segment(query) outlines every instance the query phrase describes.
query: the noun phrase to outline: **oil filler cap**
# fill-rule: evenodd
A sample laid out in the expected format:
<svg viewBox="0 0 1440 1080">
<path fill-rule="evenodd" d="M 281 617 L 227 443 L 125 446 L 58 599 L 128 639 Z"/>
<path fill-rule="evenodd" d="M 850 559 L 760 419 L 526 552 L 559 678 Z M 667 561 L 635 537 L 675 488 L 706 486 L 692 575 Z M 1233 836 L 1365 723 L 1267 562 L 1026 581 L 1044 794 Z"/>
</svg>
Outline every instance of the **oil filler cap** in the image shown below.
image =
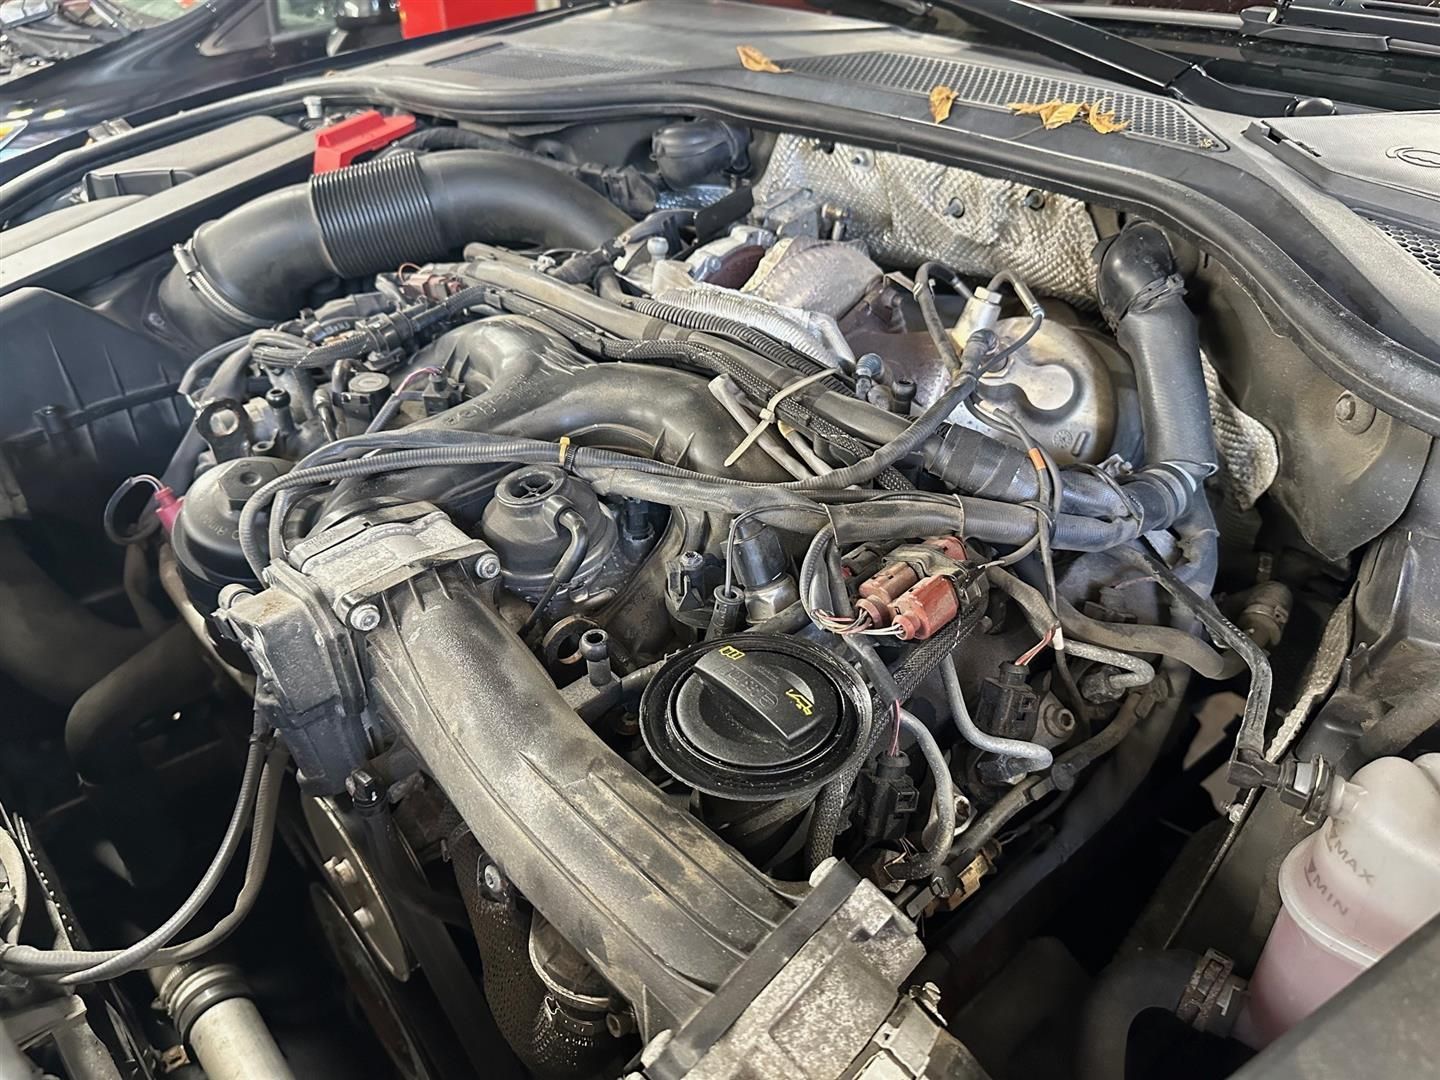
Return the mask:
<svg viewBox="0 0 1440 1080">
<path fill-rule="evenodd" d="M 868 744 L 871 721 L 870 694 L 854 669 L 820 647 L 801 640 L 775 635 L 743 634 L 713 640 L 686 650 L 667 661 L 648 686 L 641 702 L 641 733 L 653 757 L 670 775 L 706 794 L 748 801 L 786 798 L 812 792 L 845 769 Z"/>
</svg>

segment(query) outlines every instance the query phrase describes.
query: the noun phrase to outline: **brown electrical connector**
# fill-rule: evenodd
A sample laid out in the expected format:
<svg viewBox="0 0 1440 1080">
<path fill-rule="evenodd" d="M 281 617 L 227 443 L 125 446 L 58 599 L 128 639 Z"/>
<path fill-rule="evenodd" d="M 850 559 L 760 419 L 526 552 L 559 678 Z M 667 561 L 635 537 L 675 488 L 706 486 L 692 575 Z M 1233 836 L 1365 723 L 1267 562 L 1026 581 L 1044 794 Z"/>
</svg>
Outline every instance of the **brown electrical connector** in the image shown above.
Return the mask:
<svg viewBox="0 0 1440 1080">
<path fill-rule="evenodd" d="M 894 614 L 893 623 L 900 628 L 899 637 L 903 640 L 922 640 L 928 638 L 959 615 L 960 602 L 954 581 L 947 575 L 933 575 L 922 580 L 912 588 L 897 598 L 893 606 Z"/>
<path fill-rule="evenodd" d="M 898 599 L 920 584 L 925 576 L 957 569 L 966 557 L 963 541 L 954 536 L 942 536 L 928 539 L 917 545 L 903 545 L 892 552 L 894 560 L 859 585 L 856 609 L 868 617 L 871 625 L 879 627 L 889 626 L 896 617 Z"/>
</svg>

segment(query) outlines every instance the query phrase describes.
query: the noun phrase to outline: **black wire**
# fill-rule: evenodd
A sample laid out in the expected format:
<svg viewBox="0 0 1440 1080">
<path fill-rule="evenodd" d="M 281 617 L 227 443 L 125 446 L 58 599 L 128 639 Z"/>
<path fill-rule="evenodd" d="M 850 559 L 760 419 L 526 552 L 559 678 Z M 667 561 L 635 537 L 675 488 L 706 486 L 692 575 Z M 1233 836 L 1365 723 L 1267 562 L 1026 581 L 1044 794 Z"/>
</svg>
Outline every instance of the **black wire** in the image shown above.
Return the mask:
<svg viewBox="0 0 1440 1080">
<path fill-rule="evenodd" d="M 557 514 L 556 522 L 564 527 L 571 535 L 570 542 L 558 563 L 549 581 L 530 614 L 517 632 L 523 638 L 537 623 L 560 589 L 571 581 L 586 557 L 589 546 L 589 529 L 583 517 L 571 507 Z"/>
<path fill-rule="evenodd" d="M 102 515 L 102 527 L 107 539 L 119 546 L 127 546 L 144 542 L 156 533 L 160 526 L 159 519 L 151 510 L 154 494 L 161 486 L 156 478 L 147 475 L 128 477 L 119 485 L 106 502 Z M 152 486 L 152 494 L 143 506 L 135 525 L 127 531 L 118 526 L 115 517 L 122 502 L 143 483 Z"/>
</svg>

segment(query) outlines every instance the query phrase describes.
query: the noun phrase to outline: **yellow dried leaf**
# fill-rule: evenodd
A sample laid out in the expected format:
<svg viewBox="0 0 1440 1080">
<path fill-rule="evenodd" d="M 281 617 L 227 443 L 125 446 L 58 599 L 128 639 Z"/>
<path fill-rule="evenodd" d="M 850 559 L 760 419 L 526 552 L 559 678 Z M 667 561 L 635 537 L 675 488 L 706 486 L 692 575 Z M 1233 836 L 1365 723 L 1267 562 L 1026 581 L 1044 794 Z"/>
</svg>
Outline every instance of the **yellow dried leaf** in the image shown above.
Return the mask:
<svg viewBox="0 0 1440 1080">
<path fill-rule="evenodd" d="M 745 69 L 753 72 L 772 73 L 784 73 L 791 70 L 779 66 L 771 60 L 757 48 L 747 45 L 738 45 L 736 49 L 740 62 Z"/>
<path fill-rule="evenodd" d="M 1079 118 L 1086 107 L 1083 103 L 1071 103 L 1056 99 L 1042 103 L 1011 103 L 1008 107 L 1017 114 L 1026 115 L 1038 115 L 1045 129 L 1054 129 L 1069 123 Z"/>
<path fill-rule="evenodd" d="M 929 91 L 929 105 L 932 118 L 935 123 L 942 123 L 950 116 L 953 105 L 958 96 L 957 92 L 948 86 L 937 85 Z"/>
<path fill-rule="evenodd" d="M 1083 107 L 1082 103 L 1060 103 L 1054 107 L 1041 112 L 1042 125 L 1047 129 L 1054 129 L 1069 123 L 1077 119 Z"/>
<path fill-rule="evenodd" d="M 1090 125 L 1095 131 L 1101 134 L 1108 134 L 1122 131 L 1129 127 L 1131 121 L 1125 120 L 1118 120 L 1113 110 L 1105 109 L 1106 101 L 1089 106 L 1087 118 Z"/>
<path fill-rule="evenodd" d="M 1041 115 L 1046 110 L 1063 104 L 1062 100 L 1057 99 L 1043 103 L 1013 102 L 1008 104 L 1006 108 L 1019 115 Z"/>
</svg>

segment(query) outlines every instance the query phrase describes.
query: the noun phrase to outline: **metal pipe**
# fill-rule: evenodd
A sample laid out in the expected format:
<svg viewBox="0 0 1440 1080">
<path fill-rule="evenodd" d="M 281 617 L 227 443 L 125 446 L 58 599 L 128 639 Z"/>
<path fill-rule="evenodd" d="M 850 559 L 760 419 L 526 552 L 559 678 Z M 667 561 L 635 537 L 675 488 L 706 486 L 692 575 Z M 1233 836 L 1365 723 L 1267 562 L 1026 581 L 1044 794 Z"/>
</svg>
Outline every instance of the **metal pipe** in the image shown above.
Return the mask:
<svg viewBox="0 0 1440 1080">
<path fill-rule="evenodd" d="M 953 662 L 947 658 L 940 667 L 952 715 L 963 738 L 972 746 L 982 751 L 1022 762 L 1028 772 L 1037 772 L 1050 767 L 1054 761 L 1051 750 L 1037 743 L 991 735 L 985 732 L 975 724 L 968 710 Z"/>
<path fill-rule="evenodd" d="M 1126 674 L 1111 674 L 1104 676 L 1105 685 L 1118 698 L 1127 690 L 1147 685 L 1154 680 L 1155 674 L 1153 666 L 1141 658 L 1128 653 L 1071 639 L 1066 639 L 1066 651 L 1071 655 L 1122 669 Z"/>
<path fill-rule="evenodd" d="M 221 963 L 199 966 L 185 965 L 151 970 L 150 976 L 161 1002 L 184 1041 L 189 1044 L 209 1080 L 292 1080 L 296 1077 L 251 998 L 249 988 L 238 968 Z"/>
</svg>

